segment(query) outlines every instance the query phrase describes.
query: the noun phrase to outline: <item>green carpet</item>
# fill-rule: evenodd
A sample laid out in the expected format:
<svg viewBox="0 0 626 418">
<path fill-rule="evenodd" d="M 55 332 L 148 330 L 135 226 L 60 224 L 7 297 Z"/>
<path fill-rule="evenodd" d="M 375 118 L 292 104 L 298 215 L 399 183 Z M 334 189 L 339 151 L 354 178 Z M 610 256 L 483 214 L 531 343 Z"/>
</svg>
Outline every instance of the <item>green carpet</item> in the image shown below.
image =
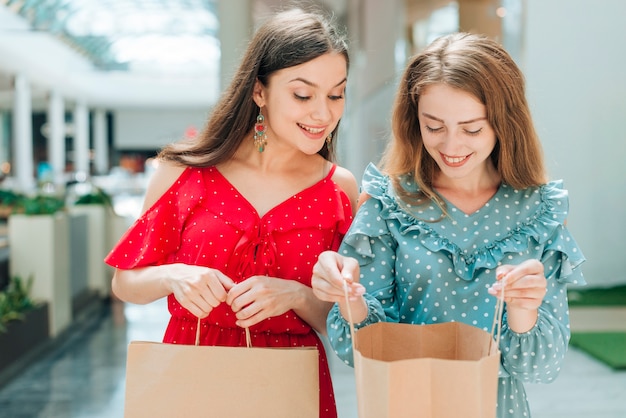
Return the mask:
<svg viewBox="0 0 626 418">
<path fill-rule="evenodd" d="M 572 332 L 571 345 L 580 349 L 612 368 L 617 369 L 626 369 L 626 333 L 621 331 L 591 332 L 587 331 L 583 332 Z M 568 292 L 569 306 L 573 308 L 578 308 L 593 307 L 598 308 L 607 307 L 626 306 L 626 285 L 620 285 L 616 286 L 599 288 L 570 288 Z"/>
<path fill-rule="evenodd" d="M 570 344 L 582 350 L 611 367 L 615 369 L 626 369 L 626 333 L 622 332 L 573 332 Z"/>
<path fill-rule="evenodd" d="M 569 306 L 575 307 L 578 306 L 626 306 L 626 284 L 617 286 L 602 288 L 581 288 L 569 289 L 568 292 Z"/>
</svg>

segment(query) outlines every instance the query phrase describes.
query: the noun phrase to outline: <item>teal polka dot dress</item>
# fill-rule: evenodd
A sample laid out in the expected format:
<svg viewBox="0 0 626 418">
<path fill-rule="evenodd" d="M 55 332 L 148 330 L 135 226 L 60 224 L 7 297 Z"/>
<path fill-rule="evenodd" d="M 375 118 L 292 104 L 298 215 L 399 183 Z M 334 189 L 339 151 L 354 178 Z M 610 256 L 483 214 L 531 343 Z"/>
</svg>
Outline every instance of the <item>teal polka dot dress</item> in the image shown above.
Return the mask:
<svg viewBox="0 0 626 418">
<path fill-rule="evenodd" d="M 584 281 L 580 267 L 585 258 L 565 225 L 568 209 L 568 195 L 560 180 L 535 188 L 516 190 L 504 184 L 484 206 L 472 214 L 465 214 L 447 202 L 449 215 L 438 222 L 441 212 L 435 204 L 413 208 L 398 204 L 390 181 L 371 163 L 365 171 L 362 188 L 371 196 L 361 207 L 339 250 L 342 255 L 357 258 L 361 269 L 360 282 L 368 289 L 365 297 L 369 310 L 368 317 L 355 328 L 382 321 L 422 324 L 458 321 L 491 331 L 496 300 L 487 291 L 495 279 L 495 268 L 501 264 L 518 264 L 527 259 L 540 259 L 543 263 L 548 285 L 548 291 L 540 308 L 538 321 L 530 331 L 519 334 L 508 329 L 505 305 L 500 348 L 502 354 L 499 380 L 498 417 L 530 417 L 523 382 L 549 383 L 557 377 L 567 349 L 570 336 L 566 287 L 568 283 L 583 285 Z M 348 324 L 335 305 L 327 317 L 329 340 L 338 357 L 352 365 L 352 350 Z M 403 186 L 408 190 L 417 190 L 417 186 L 408 176 Z"/>
</svg>

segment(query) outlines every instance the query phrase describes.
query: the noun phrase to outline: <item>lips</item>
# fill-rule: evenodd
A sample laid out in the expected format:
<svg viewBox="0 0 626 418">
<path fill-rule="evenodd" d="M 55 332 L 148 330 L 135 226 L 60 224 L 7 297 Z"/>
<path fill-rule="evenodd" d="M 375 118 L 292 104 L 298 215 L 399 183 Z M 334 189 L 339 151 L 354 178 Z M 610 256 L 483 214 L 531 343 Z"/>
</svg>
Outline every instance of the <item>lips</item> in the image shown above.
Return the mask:
<svg viewBox="0 0 626 418">
<path fill-rule="evenodd" d="M 326 127 L 312 127 L 304 125 L 298 123 L 297 125 L 302 129 L 309 138 L 316 140 L 318 140 L 326 137 Z"/>
<path fill-rule="evenodd" d="M 459 166 L 464 164 L 464 162 L 468 160 L 471 155 L 471 154 L 464 156 L 457 157 L 449 156 L 444 154 L 440 154 L 443 160 L 447 165 L 452 166 Z"/>
</svg>

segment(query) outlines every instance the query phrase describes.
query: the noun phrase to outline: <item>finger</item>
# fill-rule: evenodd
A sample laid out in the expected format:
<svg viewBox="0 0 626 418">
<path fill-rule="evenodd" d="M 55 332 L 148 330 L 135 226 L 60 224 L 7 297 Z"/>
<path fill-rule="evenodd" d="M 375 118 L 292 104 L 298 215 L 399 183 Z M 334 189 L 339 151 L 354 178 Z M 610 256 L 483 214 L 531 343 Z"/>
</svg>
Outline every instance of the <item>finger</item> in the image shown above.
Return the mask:
<svg viewBox="0 0 626 418">
<path fill-rule="evenodd" d="M 358 274 L 359 269 L 359 265 L 356 259 L 349 257 L 345 257 L 341 266 L 341 275 L 344 280 L 350 283 L 358 283 L 359 279 Z"/>
<path fill-rule="evenodd" d="M 227 296 L 225 302 L 232 307 L 233 307 L 234 300 L 249 289 L 249 280 L 244 280 L 244 281 L 233 285 L 228 291 Z"/>
<path fill-rule="evenodd" d="M 312 279 L 312 289 L 315 296 L 319 299 L 323 301 L 332 302 L 336 302 L 342 298 L 343 298 L 343 291 L 334 286 L 330 284 L 325 280 L 314 276 Z"/>
<path fill-rule="evenodd" d="M 505 298 L 520 299 L 526 299 L 543 300 L 546 292 L 544 288 L 525 288 L 521 289 L 515 289 L 508 292 L 505 291 Z"/>
<path fill-rule="evenodd" d="M 511 284 L 526 276 L 536 275 L 543 276 L 543 264 L 539 260 L 531 259 L 514 266 L 506 265 L 499 266 L 496 272 L 497 276 L 497 280 L 506 280 L 507 284 Z"/>
<path fill-rule="evenodd" d="M 531 310 L 539 308 L 541 305 L 542 301 L 534 298 L 510 298 L 506 297 L 505 301 L 509 307 L 513 307 Z"/>
<path fill-rule="evenodd" d="M 214 307 L 218 304 L 226 301 L 228 291 L 233 285 L 233 281 L 228 277 L 222 273 L 218 271 L 213 271 L 212 276 L 208 279 L 207 286 L 210 291 L 211 295 L 204 298 Z"/>
<path fill-rule="evenodd" d="M 235 282 L 229 277 L 224 274 L 220 271 L 216 271 L 217 275 L 217 276 L 219 280 L 223 286 L 227 291 L 231 289 L 235 284 Z"/>
<path fill-rule="evenodd" d="M 543 303 L 547 290 L 546 286 L 547 282 L 543 276 L 526 276 L 510 285 L 505 282 L 497 282 L 488 290 L 490 294 L 499 298 L 503 296 L 506 303 L 511 306 L 521 307 L 525 309 L 536 309 Z"/>
<path fill-rule="evenodd" d="M 321 254 L 314 268 L 314 274 L 324 279 L 337 288 L 342 290 L 344 278 L 342 273 L 344 269 L 344 265 L 347 261 L 343 257 L 336 253 L 332 252 L 326 252 Z"/>
<path fill-rule="evenodd" d="M 334 301 L 334 298 L 343 294 L 343 282 L 345 281 L 337 269 L 337 276 L 335 279 L 331 279 L 332 272 L 330 273 L 319 267 L 314 272 L 311 279 L 311 283 L 314 293 L 319 299 L 330 301 Z"/>
<path fill-rule="evenodd" d="M 261 304 L 255 302 L 248 305 L 239 310 L 236 314 L 236 318 L 239 320 L 246 320 L 252 317 L 261 313 L 263 309 Z"/>
<path fill-rule="evenodd" d="M 267 319 L 267 316 L 262 314 L 262 310 L 252 315 L 248 315 L 243 319 L 237 319 L 235 324 L 239 327 L 244 328 L 249 328 L 253 326 L 266 319 Z"/>
<path fill-rule="evenodd" d="M 500 281 L 501 280 L 511 271 L 516 267 L 512 265 L 501 265 L 497 267 L 496 272 L 496 280 Z"/>
<path fill-rule="evenodd" d="M 209 315 L 213 308 L 213 306 L 205 300 L 202 296 L 198 295 L 198 296 L 188 300 L 183 306 L 191 313 L 195 316 L 199 318 L 204 318 Z"/>
<path fill-rule="evenodd" d="M 231 308 L 236 314 L 254 302 L 254 300 L 251 292 L 247 291 L 243 293 L 231 298 L 231 296 L 229 293 L 230 304 Z"/>
</svg>

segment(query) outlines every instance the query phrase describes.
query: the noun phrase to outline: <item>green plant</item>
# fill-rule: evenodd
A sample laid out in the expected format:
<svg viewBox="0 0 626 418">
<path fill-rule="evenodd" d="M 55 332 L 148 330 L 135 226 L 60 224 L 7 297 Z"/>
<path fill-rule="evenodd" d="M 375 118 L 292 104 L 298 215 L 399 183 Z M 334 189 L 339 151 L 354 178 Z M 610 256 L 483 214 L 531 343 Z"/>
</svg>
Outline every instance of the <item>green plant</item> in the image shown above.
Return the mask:
<svg viewBox="0 0 626 418">
<path fill-rule="evenodd" d="M 30 292 L 33 280 L 32 276 L 25 280 L 18 276 L 14 276 L 10 279 L 6 289 L 0 292 L 0 332 L 5 332 L 7 324 L 11 321 L 23 319 L 23 313 L 38 306 L 30 297 Z"/>
<path fill-rule="evenodd" d="M 8 206 L 13 206 L 20 203 L 23 198 L 22 195 L 11 190 L 0 189 L 0 204 Z"/>
<path fill-rule="evenodd" d="M 75 204 L 100 204 L 111 207 L 113 206 L 113 204 L 111 196 L 103 190 L 99 188 L 94 188 L 94 191 L 80 196 L 76 199 Z"/>
<path fill-rule="evenodd" d="M 23 195 L 13 191 L 12 190 L 0 189 L 0 218 L 7 219 L 11 214 L 19 212 L 21 209 L 21 203 L 24 198 Z"/>
<path fill-rule="evenodd" d="M 20 205 L 24 214 L 29 215 L 53 214 L 65 208 L 65 204 L 64 200 L 55 196 L 37 195 L 32 197 L 26 197 L 21 201 Z"/>
</svg>

